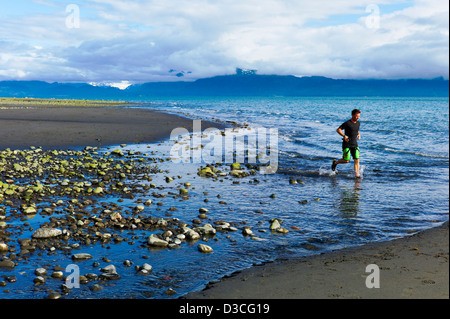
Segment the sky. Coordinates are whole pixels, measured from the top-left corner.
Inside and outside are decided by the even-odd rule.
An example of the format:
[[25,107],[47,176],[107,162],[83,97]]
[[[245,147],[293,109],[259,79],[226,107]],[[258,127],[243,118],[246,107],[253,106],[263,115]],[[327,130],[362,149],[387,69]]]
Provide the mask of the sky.
[[0,0],[0,80],[38,80],[50,82],[69,82],[118,83],[125,88],[128,84],[155,81],[191,81],[195,79],[235,73],[236,68],[253,69],[259,74],[271,74],[305,76],[324,76],[337,79],[392,79],[449,77],[449,4],[447,0],[234,0],[138,0],[134,1],[112,0]]

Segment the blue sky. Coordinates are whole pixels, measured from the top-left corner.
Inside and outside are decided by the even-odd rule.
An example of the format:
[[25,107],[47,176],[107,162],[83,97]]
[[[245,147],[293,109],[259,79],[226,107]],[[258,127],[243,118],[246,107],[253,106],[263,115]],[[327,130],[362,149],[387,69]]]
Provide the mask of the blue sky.
[[259,74],[289,74],[301,76],[319,75],[335,78],[432,78],[442,76],[449,79],[449,6],[446,0],[314,0],[138,0],[134,1],[112,0],[26,0],[4,1],[0,3],[0,80],[37,80],[67,82],[130,82],[190,80],[217,75],[234,73],[236,67],[257,69]]

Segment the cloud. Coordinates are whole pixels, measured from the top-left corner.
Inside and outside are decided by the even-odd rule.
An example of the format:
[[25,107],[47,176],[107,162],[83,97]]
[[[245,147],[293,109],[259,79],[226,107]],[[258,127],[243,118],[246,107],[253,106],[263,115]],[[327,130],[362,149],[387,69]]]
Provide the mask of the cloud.
[[[418,0],[414,2],[380,0],[375,7],[380,11],[366,10],[374,2],[367,0],[314,1],[284,0],[249,0],[245,1],[227,0],[220,1],[206,0],[147,0],[130,1],[116,0],[80,0],[80,28],[68,28],[66,23],[69,14],[64,5],[52,5],[53,13],[29,15],[17,19],[5,18],[0,21],[0,79],[39,79],[53,81],[117,82],[126,81],[139,82],[157,80],[180,80],[176,75],[184,70],[183,80],[233,73],[236,67],[257,69],[260,74],[322,75],[337,78],[408,78],[448,76],[449,60],[448,3],[439,0]],[[50,1],[33,0],[45,6]]]

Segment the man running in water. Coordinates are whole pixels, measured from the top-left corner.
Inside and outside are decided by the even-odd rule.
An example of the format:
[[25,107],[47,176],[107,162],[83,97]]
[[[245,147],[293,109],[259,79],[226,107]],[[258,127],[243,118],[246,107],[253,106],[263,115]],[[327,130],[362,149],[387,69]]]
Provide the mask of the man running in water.
[[340,164],[349,163],[352,156],[354,160],[354,168],[356,177],[359,178],[360,177],[359,166],[359,149],[357,141],[360,137],[359,129],[360,127],[360,122],[358,122],[360,118],[361,111],[355,108],[352,112],[352,118],[344,123],[336,130],[338,134],[343,137],[343,142],[342,146],[343,152],[343,158],[338,160],[334,160],[331,167],[332,171],[335,171],[337,165]]

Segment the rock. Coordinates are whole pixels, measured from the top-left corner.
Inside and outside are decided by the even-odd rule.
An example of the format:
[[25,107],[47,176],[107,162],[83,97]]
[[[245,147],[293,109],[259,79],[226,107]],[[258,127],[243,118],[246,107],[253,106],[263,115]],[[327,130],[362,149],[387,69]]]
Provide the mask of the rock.
[[153,269],[154,268],[150,265],[146,263],[145,263],[140,267],[137,269],[139,270],[138,274],[143,275],[147,275],[151,273]]
[[194,230],[199,233],[205,235],[212,235],[216,234],[216,229],[214,228],[209,224],[205,224],[205,225],[200,227],[196,227]]
[[47,270],[45,268],[39,267],[41,268],[37,268],[34,273],[35,273],[36,276],[45,276],[47,274]]
[[33,282],[37,285],[44,284],[46,280],[43,276],[38,276],[34,278]]
[[234,163],[230,165],[231,170],[241,170],[241,167],[240,163]]
[[278,227],[280,228],[276,229],[277,232],[286,234],[287,233],[290,231],[282,227]]
[[95,292],[99,291],[103,289],[102,286],[101,286],[98,284],[94,284],[90,289]]
[[153,200],[149,199],[144,203],[144,205],[149,206],[151,205],[152,201]]
[[233,170],[228,173],[232,176],[237,177],[243,177],[247,176],[247,173],[241,170]]
[[104,273],[99,276],[100,281],[101,280],[117,280],[121,278],[121,276],[119,274],[115,273]]
[[242,234],[245,236],[249,236],[253,235],[253,233],[251,229],[247,227],[245,229],[244,227]]
[[0,242],[0,252],[4,252],[8,251],[8,245],[2,242]]
[[117,280],[121,278],[121,277],[117,272],[115,266],[112,264],[109,265],[101,269],[102,274],[98,277],[102,280]]
[[180,189],[179,192],[180,195],[183,195],[188,194],[188,190],[186,189]]
[[102,187],[98,187],[94,189],[93,192],[95,194],[99,194],[104,192],[104,191]]
[[166,182],[169,183],[173,181],[173,178],[168,176],[166,176],[165,179]]
[[169,243],[166,241],[158,238],[156,235],[152,234],[148,239],[148,244],[155,247],[167,247]]
[[64,274],[62,271],[54,271],[51,276],[53,278],[58,279],[63,278]]
[[199,213],[207,214],[209,211],[208,209],[204,208],[200,208],[199,211]]
[[110,217],[112,221],[117,222],[121,221],[122,220],[122,216],[119,214],[121,213],[115,212],[111,214]]
[[117,273],[115,266],[113,264],[109,264],[111,265],[108,265],[100,270],[101,272],[106,273]]
[[211,247],[204,244],[200,244],[197,246],[199,251],[203,253],[210,253],[214,250]]
[[47,297],[47,299],[55,299],[53,300],[61,299],[61,294],[57,292],[54,292],[50,293]]
[[25,207],[27,208],[23,209],[23,213],[27,214],[28,215],[36,214],[37,212],[36,208],[34,207]]
[[8,259],[4,259],[6,260],[1,260],[0,263],[0,268],[13,268],[15,267],[15,263],[12,260]]
[[78,261],[82,260],[86,260],[94,258],[93,257],[93,256],[87,253],[79,253],[72,255],[72,260]]
[[209,166],[208,167],[201,169],[198,171],[198,175],[202,177],[215,177],[216,175]]
[[144,209],[146,208],[142,205],[138,205],[133,209],[138,212],[146,210]]
[[62,230],[55,228],[39,228],[32,234],[32,238],[40,239],[44,239],[49,238],[60,236],[62,234]]
[[190,240],[195,240],[200,239],[200,234],[199,234],[195,231],[191,229],[188,229],[185,233],[186,238]]
[[277,219],[275,218],[271,220],[270,230],[274,230],[275,231],[279,228],[281,227],[280,221]]
[[116,149],[111,152],[111,153],[118,156],[124,156],[123,152],[121,151],[123,150],[117,149]]

